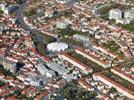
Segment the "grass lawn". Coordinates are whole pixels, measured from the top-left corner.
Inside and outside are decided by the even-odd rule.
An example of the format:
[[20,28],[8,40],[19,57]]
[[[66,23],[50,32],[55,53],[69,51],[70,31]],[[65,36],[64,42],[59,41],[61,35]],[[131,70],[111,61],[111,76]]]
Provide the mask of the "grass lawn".
[[124,28],[133,32],[134,32],[134,23],[130,23],[132,24],[122,25],[123,29]]
[[96,72],[101,72],[104,68],[91,61],[85,57],[81,56],[83,55],[78,54],[75,52],[74,52],[70,55],[73,57],[84,64],[88,66],[93,68],[93,72],[95,73]]
[[4,14],[4,11],[0,10],[0,15]]
[[102,73],[102,74],[107,77],[116,82],[128,89],[134,92],[134,84],[133,84],[126,80],[122,78],[117,75],[116,75],[109,70],[106,71]]
[[112,8],[117,8],[119,5],[115,3],[110,3],[112,4],[106,4],[101,6],[99,10],[99,11],[101,15],[104,14],[108,13]]

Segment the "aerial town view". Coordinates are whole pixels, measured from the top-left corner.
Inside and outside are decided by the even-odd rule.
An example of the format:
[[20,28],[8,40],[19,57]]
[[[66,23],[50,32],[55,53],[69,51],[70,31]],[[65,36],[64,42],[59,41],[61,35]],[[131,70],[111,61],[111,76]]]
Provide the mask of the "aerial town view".
[[134,0],[0,0],[0,100],[134,100]]

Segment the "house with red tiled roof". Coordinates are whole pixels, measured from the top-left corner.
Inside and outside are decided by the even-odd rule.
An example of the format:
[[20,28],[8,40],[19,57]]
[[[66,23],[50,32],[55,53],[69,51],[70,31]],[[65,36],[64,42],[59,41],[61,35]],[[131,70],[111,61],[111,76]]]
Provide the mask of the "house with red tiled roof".
[[111,87],[114,87],[117,91],[121,93],[127,97],[133,100],[134,98],[134,92],[130,90],[116,82],[112,80],[106,76],[105,76],[100,73],[95,73],[93,76],[94,79],[102,82],[106,84]]
[[78,83],[85,89],[89,91],[93,91],[95,89],[93,87],[84,80],[80,79],[82,80],[78,80]]
[[111,65],[112,62],[107,59],[102,59],[102,57],[100,55],[96,54],[97,53],[89,49],[88,50],[80,48],[76,48],[78,49],[75,49],[75,53],[76,51],[79,55],[80,54],[90,60],[105,68],[107,68],[111,67],[112,63]]
[[[134,76],[131,74],[127,74],[129,73],[125,72],[125,68],[124,71],[119,67],[118,66],[113,68],[112,67],[111,72],[112,72],[117,75],[125,79],[134,84]],[[130,72],[131,73],[132,73],[131,69]]]
[[46,92],[42,93],[41,94],[36,96],[35,99],[36,100],[49,100],[49,92],[45,91]]
[[75,66],[80,69],[81,72],[85,74],[92,73],[93,71],[93,69],[89,66],[88,66],[81,62],[77,60],[68,54],[66,53],[62,53],[58,55],[59,57],[60,58],[61,58],[67,61]]

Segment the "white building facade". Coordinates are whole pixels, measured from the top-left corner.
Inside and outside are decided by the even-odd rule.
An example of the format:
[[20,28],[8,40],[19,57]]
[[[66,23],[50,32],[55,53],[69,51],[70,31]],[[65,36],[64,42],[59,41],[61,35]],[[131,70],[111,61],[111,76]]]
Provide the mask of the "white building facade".
[[109,13],[109,19],[121,19],[122,17],[122,11],[119,9],[111,9]]

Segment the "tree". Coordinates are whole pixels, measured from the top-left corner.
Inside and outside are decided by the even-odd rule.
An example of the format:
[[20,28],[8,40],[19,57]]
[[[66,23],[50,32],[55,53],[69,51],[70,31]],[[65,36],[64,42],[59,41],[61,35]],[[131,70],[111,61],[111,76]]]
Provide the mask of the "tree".
[[97,93],[93,91],[87,92],[89,91],[82,91],[78,94],[78,98],[81,98],[78,100],[97,100],[95,98],[97,95]]
[[21,95],[21,92],[18,90],[16,90],[16,92],[15,90],[13,94],[15,94],[17,96]]
[[131,68],[133,64],[130,62],[126,64],[125,69],[130,69]]
[[119,50],[117,53],[118,56],[124,58],[124,53],[123,52]]
[[111,93],[116,93],[117,92],[116,88],[112,87],[111,87],[109,91],[109,95]]
[[132,43],[134,43],[134,38],[132,38]]

